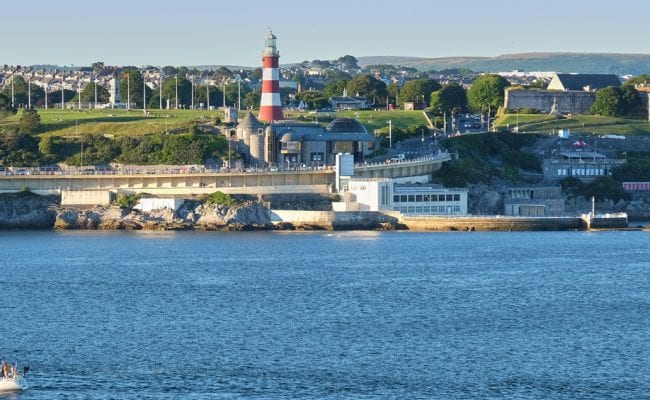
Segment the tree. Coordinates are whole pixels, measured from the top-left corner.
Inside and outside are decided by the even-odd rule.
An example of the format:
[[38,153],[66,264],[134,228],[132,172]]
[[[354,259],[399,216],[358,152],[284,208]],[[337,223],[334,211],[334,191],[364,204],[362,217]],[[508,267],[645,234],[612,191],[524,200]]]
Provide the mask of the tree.
[[643,74],[629,79],[625,82],[623,86],[633,86],[631,87],[640,86],[650,86],[650,75],[646,74]]
[[467,108],[467,94],[463,87],[456,84],[445,85],[445,86],[432,94],[430,106],[432,110],[440,109],[443,112],[457,113],[461,112]]
[[624,110],[624,115],[631,116],[637,116],[643,114],[643,101],[640,94],[633,86],[629,85],[624,85],[622,88],[622,98]]
[[339,64],[341,69],[349,70],[352,69],[359,69],[358,62],[358,60],[353,56],[349,55],[345,55],[336,60]]
[[91,68],[94,73],[97,74],[101,73],[104,69],[105,67],[105,63],[103,62],[95,62],[91,64]]
[[304,91],[296,95],[296,101],[302,101],[308,105],[312,109],[323,108],[328,107],[329,103],[329,98],[324,97],[320,92],[316,91]]
[[622,96],[622,90],[618,87],[608,87],[597,91],[594,103],[591,108],[590,112],[597,115],[617,117],[622,115],[624,107]]
[[205,85],[201,86],[196,86],[195,91],[196,101],[199,103],[203,103],[204,107],[207,107],[208,103],[208,94],[209,96],[209,102],[210,106],[217,106],[222,100],[222,92],[217,87],[210,85]]
[[394,83],[392,83],[387,86],[387,90],[389,99],[395,99],[395,106],[400,106],[397,104],[400,92],[400,88],[398,84]]
[[437,81],[429,79],[420,79],[409,81],[404,84],[400,91],[401,102],[422,102],[426,104],[430,103],[431,93],[441,89],[441,85]]
[[188,76],[189,72],[189,68],[185,66],[180,66],[177,71],[177,75],[180,77],[186,78]]
[[387,94],[387,89],[385,83],[369,75],[358,75],[348,83],[346,88],[349,95],[353,96],[357,95],[364,96],[371,101],[378,100],[379,104],[384,104]]
[[244,106],[248,109],[254,109],[258,107],[261,101],[261,91],[254,91],[247,93],[244,98],[243,101]]
[[[97,85],[96,82],[92,82],[87,85],[82,90],[80,94],[82,102],[87,103],[94,103],[95,99],[95,86],[97,86],[97,101],[100,103],[107,103],[110,99],[110,95],[107,89],[100,85]],[[133,88],[130,89],[133,90]]]
[[41,136],[39,142],[38,147],[40,152],[45,155],[48,156],[53,155],[55,152],[55,141],[53,136]]
[[164,66],[162,69],[164,75],[170,77],[168,76],[173,76],[177,74],[177,68],[173,66]]
[[20,132],[29,134],[33,134],[37,133],[40,129],[41,125],[41,120],[39,115],[35,108],[29,109],[25,108],[19,121],[19,126]]
[[325,85],[324,89],[322,91],[322,95],[328,99],[333,96],[342,96],[344,90],[348,84],[349,80],[341,79],[343,80],[339,80],[333,81]]
[[1,93],[0,94],[0,120],[10,115],[11,115],[15,114],[17,110],[13,107],[11,105],[11,99],[5,95]]
[[11,81],[13,78],[14,106],[20,108],[28,106],[29,102],[30,92],[31,90],[31,104],[35,105],[44,98],[44,90],[38,86],[32,84],[30,90],[30,86],[23,76],[17,75],[13,75],[9,80],[5,80],[5,88],[2,93],[5,96],[11,100],[12,85]]
[[256,68],[248,74],[248,78],[252,81],[256,81],[261,80],[263,75],[263,71],[262,68]]
[[483,75],[474,81],[467,93],[468,102],[470,107],[477,112],[482,112],[487,110],[490,108],[495,111],[503,104],[504,96],[504,89],[510,85],[506,79],[498,75]]
[[[169,101],[170,106],[173,108],[182,108],[182,106],[191,104],[191,96],[192,90],[191,83],[186,79],[178,77],[171,77],[163,81],[163,102]],[[178,84],[178,104],[176,104],[176,94],[177,82]],[[166,107],[164,103],[162,107]]]
[[144,85],[144,79],[141,73],[136,68],[131,68],[126,70],[122,71],[121,75],[120,86],[121,102],[126,103],[133,104],[137,107],[143,108],[144,91],[145,89],[147,98],[151,98],[152,90],[147,86]]
[[604,116],[618,117],[625,116],[634,116],[640,114],[640,109],[643,103],[640,95],[636,89],[630,85],[625,85],[622,87],[607,87],[596,92],[596,97],[590,111],[593,114]]

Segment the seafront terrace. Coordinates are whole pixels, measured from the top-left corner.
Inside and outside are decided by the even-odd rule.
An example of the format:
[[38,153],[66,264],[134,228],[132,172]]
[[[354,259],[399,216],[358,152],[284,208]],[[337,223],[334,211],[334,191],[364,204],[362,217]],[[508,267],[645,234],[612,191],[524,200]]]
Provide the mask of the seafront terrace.
[[[248,168],[244,169],[224,168],[214,169],[203,166],[125,166],[118,168],[69,168],[65,169],[29,168],[14,168],[0,172],[0,192],[12,192],[28,189],[40,194],[59,194],[63,190],[102,190],[131,193],[145,193],[165,195],[180,195],[210,193],[217,191],[233,194],[313,193],[325,194],[330,193],[335,182],[335,166],[296,166],[282,170],[275,167],[267,168]],[[398,162],[355,165],[355,175],[361,177],[385,177],[398,178],[427,175],[440,168],[442,163],[450,158],[449,153],[441,153],[436,155]]]

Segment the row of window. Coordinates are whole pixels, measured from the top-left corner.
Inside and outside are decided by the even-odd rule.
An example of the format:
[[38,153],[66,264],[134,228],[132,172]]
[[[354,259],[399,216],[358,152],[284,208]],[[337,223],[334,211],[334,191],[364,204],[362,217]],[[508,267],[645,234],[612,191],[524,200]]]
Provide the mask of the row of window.
[[604,176],[606,171],[605,169],[601,168],[571,168],[573,169],[565,168],[558,168],[558,176],[568,176],[569,172],[571,172],[572,176]]
[[446,202],[456,201],[460,201],[460,194],[439,194],[441,195],[433,194],[426,194],[422,195],[418,194],[419,195],[394,195],[394,202],[397,203],[412,202],[410,203],[433,202],[441,202],[448,201]]
[[455,214],[460,213],[461,209],[459,205],[453,206],[415,206],[395,207],[394,210],[399,211],[404,214]]

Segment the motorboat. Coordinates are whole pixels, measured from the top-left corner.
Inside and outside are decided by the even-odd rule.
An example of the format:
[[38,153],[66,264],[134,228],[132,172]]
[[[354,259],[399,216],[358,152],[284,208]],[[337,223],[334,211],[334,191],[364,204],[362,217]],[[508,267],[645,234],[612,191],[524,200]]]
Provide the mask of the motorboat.
[[0,392],[17,391],[23,390],[27,388],[27,383],[22,375],[18,375],[14,377],[4,377],[0,378]]

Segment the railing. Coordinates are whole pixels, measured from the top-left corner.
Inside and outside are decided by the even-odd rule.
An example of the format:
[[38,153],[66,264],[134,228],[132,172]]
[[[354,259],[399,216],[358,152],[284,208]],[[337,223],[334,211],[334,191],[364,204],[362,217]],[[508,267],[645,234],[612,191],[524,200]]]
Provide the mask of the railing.
[[423,156],[411,159],[397,160],[387,160],[382,162],[368,163],[361,163],[355,164],[355,168],[376,167],[384,167],[388,165],[402,165],[417,164],[429,162],[442,162],[451,160],[451,153],[446,151],[430,155]]
[[64,169],[45,169],[37,167],[16,167],[0,170],[0,178],[4,176],[61,176],[92,176],[115,175],[170,175],[213,174],[236,173],[250,174],[257,173],[285,173],[308,172],[322,172],[326,173],[335,171],[335,167],[330,165],[313,166],[301,165],[302,166],[280,167],[258,167],[236,168],[221,167],[215,168],[203,166],[187,166],[156,168],[138,166],[115,168],[90,168],[68,167]]

